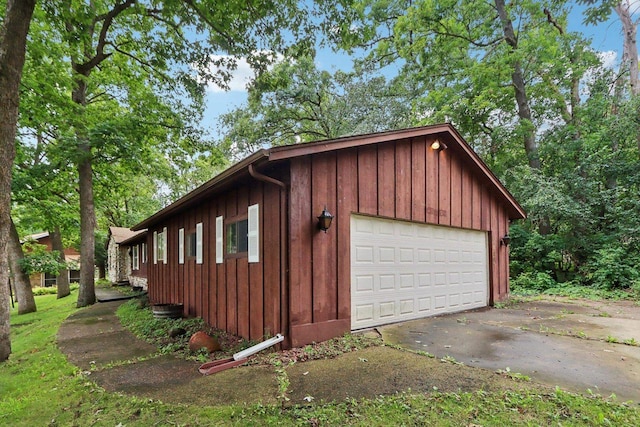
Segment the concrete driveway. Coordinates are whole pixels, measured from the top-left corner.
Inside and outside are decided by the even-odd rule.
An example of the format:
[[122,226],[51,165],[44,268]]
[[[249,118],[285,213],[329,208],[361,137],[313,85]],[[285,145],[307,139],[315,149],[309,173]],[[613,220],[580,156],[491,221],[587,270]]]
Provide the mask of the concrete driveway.
[[640,402],[640,306],[630,301],[616,302],[606,301],[600,302],[555,298],[524,302],[502,309],[485,309],[411,321],[378,328],[385,342],[399,345],[409,349],[429,352],[439,358],[450,357],[467,365],[493,370],[506,369],[529,376],[532,380],[583,394],[592,393],[608,397],[614,393],[618,400]]

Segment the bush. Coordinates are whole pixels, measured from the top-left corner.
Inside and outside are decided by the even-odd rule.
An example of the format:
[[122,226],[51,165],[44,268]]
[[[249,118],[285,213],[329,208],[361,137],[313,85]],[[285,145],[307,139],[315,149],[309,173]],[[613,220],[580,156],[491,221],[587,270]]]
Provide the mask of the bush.
[[557,286],[557,282],[553,279],[549,273],[545,272],[526,272],[521,274],[516,278],[511,280],[511,290],[517,294],[521,294],[540,293]]
[[[32,289],[34,296],[47,295],[53,295],[57,294],[57,288],[56,286],[52,286],[50,287],[35,287]],[[71,285],[70,283],[70,291],[74,291],[78,289],[80,284],[76,283],[72,283]]]
[[616,246],[599,249],[596,254],[585,267],[585,277],[591,285],[599,289],[611,290],[618,289],[631,289],[640,279],[640,272],[637,267],[640,263],[639,257],[631,255],[629,251],[622,246]]

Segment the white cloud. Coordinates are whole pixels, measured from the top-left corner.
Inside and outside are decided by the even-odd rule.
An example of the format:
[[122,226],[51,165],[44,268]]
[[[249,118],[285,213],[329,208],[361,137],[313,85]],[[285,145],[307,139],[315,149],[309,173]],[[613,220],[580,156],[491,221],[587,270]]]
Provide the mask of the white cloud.
[[602,51],[597,53],[602,63],[603,68],[613,68],[616,64],[617,56],[617,52],[615,51]]
[[[244,92],[247,90],[247,86],[255,76],[255,73],[245,58],[240,58],[235,61],[237,66],[235,70],[225,69],[231,72],[232,78],[228,83],[229,91],[237,91]],[[227,55],[213,55],[213,61],[222,61],[223,63],[232,59],[232,57]],[[226,90],[213,83],[208,86],[208,90],[212,92],[225,92]]]
[[[207,88],[210,92],[218,93],[223,92],[246,92],[248,86],[255,77],[255,72],[245,57],[236,58],[229,55],[211,55],[212,65],[210,71],[213,76],[218,72],[228,72],[231,77],[227,83],[228,87],[228,91],[211,81]],[[275,63],[283,60],[283,55],[274,52],[266,51],[256,51],[252,57],[254,65],[262,63],[267,69],[271,69]]]

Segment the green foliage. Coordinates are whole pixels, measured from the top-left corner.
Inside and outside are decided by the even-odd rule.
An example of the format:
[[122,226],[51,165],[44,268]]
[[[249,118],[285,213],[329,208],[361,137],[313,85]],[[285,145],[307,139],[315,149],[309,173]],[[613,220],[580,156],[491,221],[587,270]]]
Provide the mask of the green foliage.
[[60,255],[58,251],[48,251],[46,246],[33,242],[26,242],[23,246],[25,253],[24,258],[19,260],[19,264],[23,271],[28,275],[36,273],[42,273],[57,276],[62,268],[66,268],[66,264],[59,262],[59,257]]
[[511,283],[512,290],[516,293],[522,294],[522,291],[528,291],[543,292],[556,287],[557,283],[547,272],[541,272],[529,271],[521,274],[512,280]]
[[585,277],[594,287],[607,290],[620,289],[628,289],[640,281],[640,254],[633,252],[621,245],[608,247],[597,250],[591,262],[585,266]]
[[[53,287],[36,287],[32,289],[34,296],[51,295],[57,295],[57,288],[52,286]],[[71,283],[70,285],[70,289],[72,292],[78,289],[80,284],[76,283]]]
[[313,58],[304,57],[294,60],[286,58],[274,65],[272,69],[262,74],[248,87],[249,97],[247,104],[223,115],[219,121],[225,136],[222,146],[225,151],[235,158],[244,156],[264,147],[340,137],[405,127],[411,124],[411,110],[410,89],[399,83],[389,84],[385,77],[358,70],[350,73],[338,71],[333,74],[318,68]]

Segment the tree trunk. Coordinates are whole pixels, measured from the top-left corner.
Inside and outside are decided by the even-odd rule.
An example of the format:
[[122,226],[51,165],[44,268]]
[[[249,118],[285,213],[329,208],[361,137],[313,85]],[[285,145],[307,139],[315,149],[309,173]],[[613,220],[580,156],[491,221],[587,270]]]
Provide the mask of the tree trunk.
[[[514,87],[516,100],[518,108],[519,123],[524,130],[524,146],[530,168],[540,169],[540,162],[531,111],[528,98],[524,76],[520,61],[514,61],[512,65],[512,83]],[[505,41],[509,44],[513,51],[517,50],[517,38],[514,31],[512,23],[508,16],[504,0],[495,0],[495,4],[503,27]]]
[[[623,54],[621,68],[625,68],[629,70],[629,85],[632,96],[636,96],[640,95],[640,89],[639,64],[637,42],[637,22],[632,21],[631,2],[628,0],[620,3],[613,8],[619,17],[623,27]],[[640,129],[636,136],[638,151],[640,155]]]
[[[79,123],[76,132],[78,143],[78,165],[80,208],[81,245],[80,270],[80,285],[77,303],[77,307],[82,307],[94,304],[96,300],[95,295],[95,234],[96,221],[93,196],[92,152],[85,129],[82,127],[83,123]],[[76,74],[75,85],[72,95],[73,101],[81,107],[83,112],[86,105],[87,81],[88,71],[86,75]]]
[[[68,296],[70,294],[69,275],[69,270],[65,267],[60,270],[56,280],[57,286],[57,299]],[[53,251],[58,251],[59,255],[59,261],[66,266],[66,262],[60,229],[57,225],[54,232],[50,232]]]
[[631,5],[629,0],[619,2],[614,8],[620,19],[623,29],[623,55],[622,60],[629,72],[629,80],[631,95],[636,96],[640,94],[640,87],[638,61],[637,34],[637,24],[633,21],[631,13]]
[[19,87],[25,59],[26,42],[29,26],[35,5],[35,0],[7,0],[4,17],[0,26],[0,162],[3,166],[0,170],[0,362],[7,360],[11,352],[10,331],[9,291],[8,258],[7,248],[10,232],[11,183],[11,169],[15,156],[15,139],[16,135],[19,105]]
[[[78,166],[80,195],[81,251],[80,285],[77,306],[82,307],[89,305],[94,304],[96,300],[95,293],[95,234],[96,222],[93,197],[93,180],[92,167],[90,158],[84,158]],[[80,148],[90,157],[90,149],[86,143]]]
[[11,273],[13,277],[14,287],[18,304],[18,314],[22,314],[36,312],[36,304],[28,275],[21,269],[19,261],[24,258],[24,255],[18,232],[11,218],[10,227],[10,235],[7,247]]

